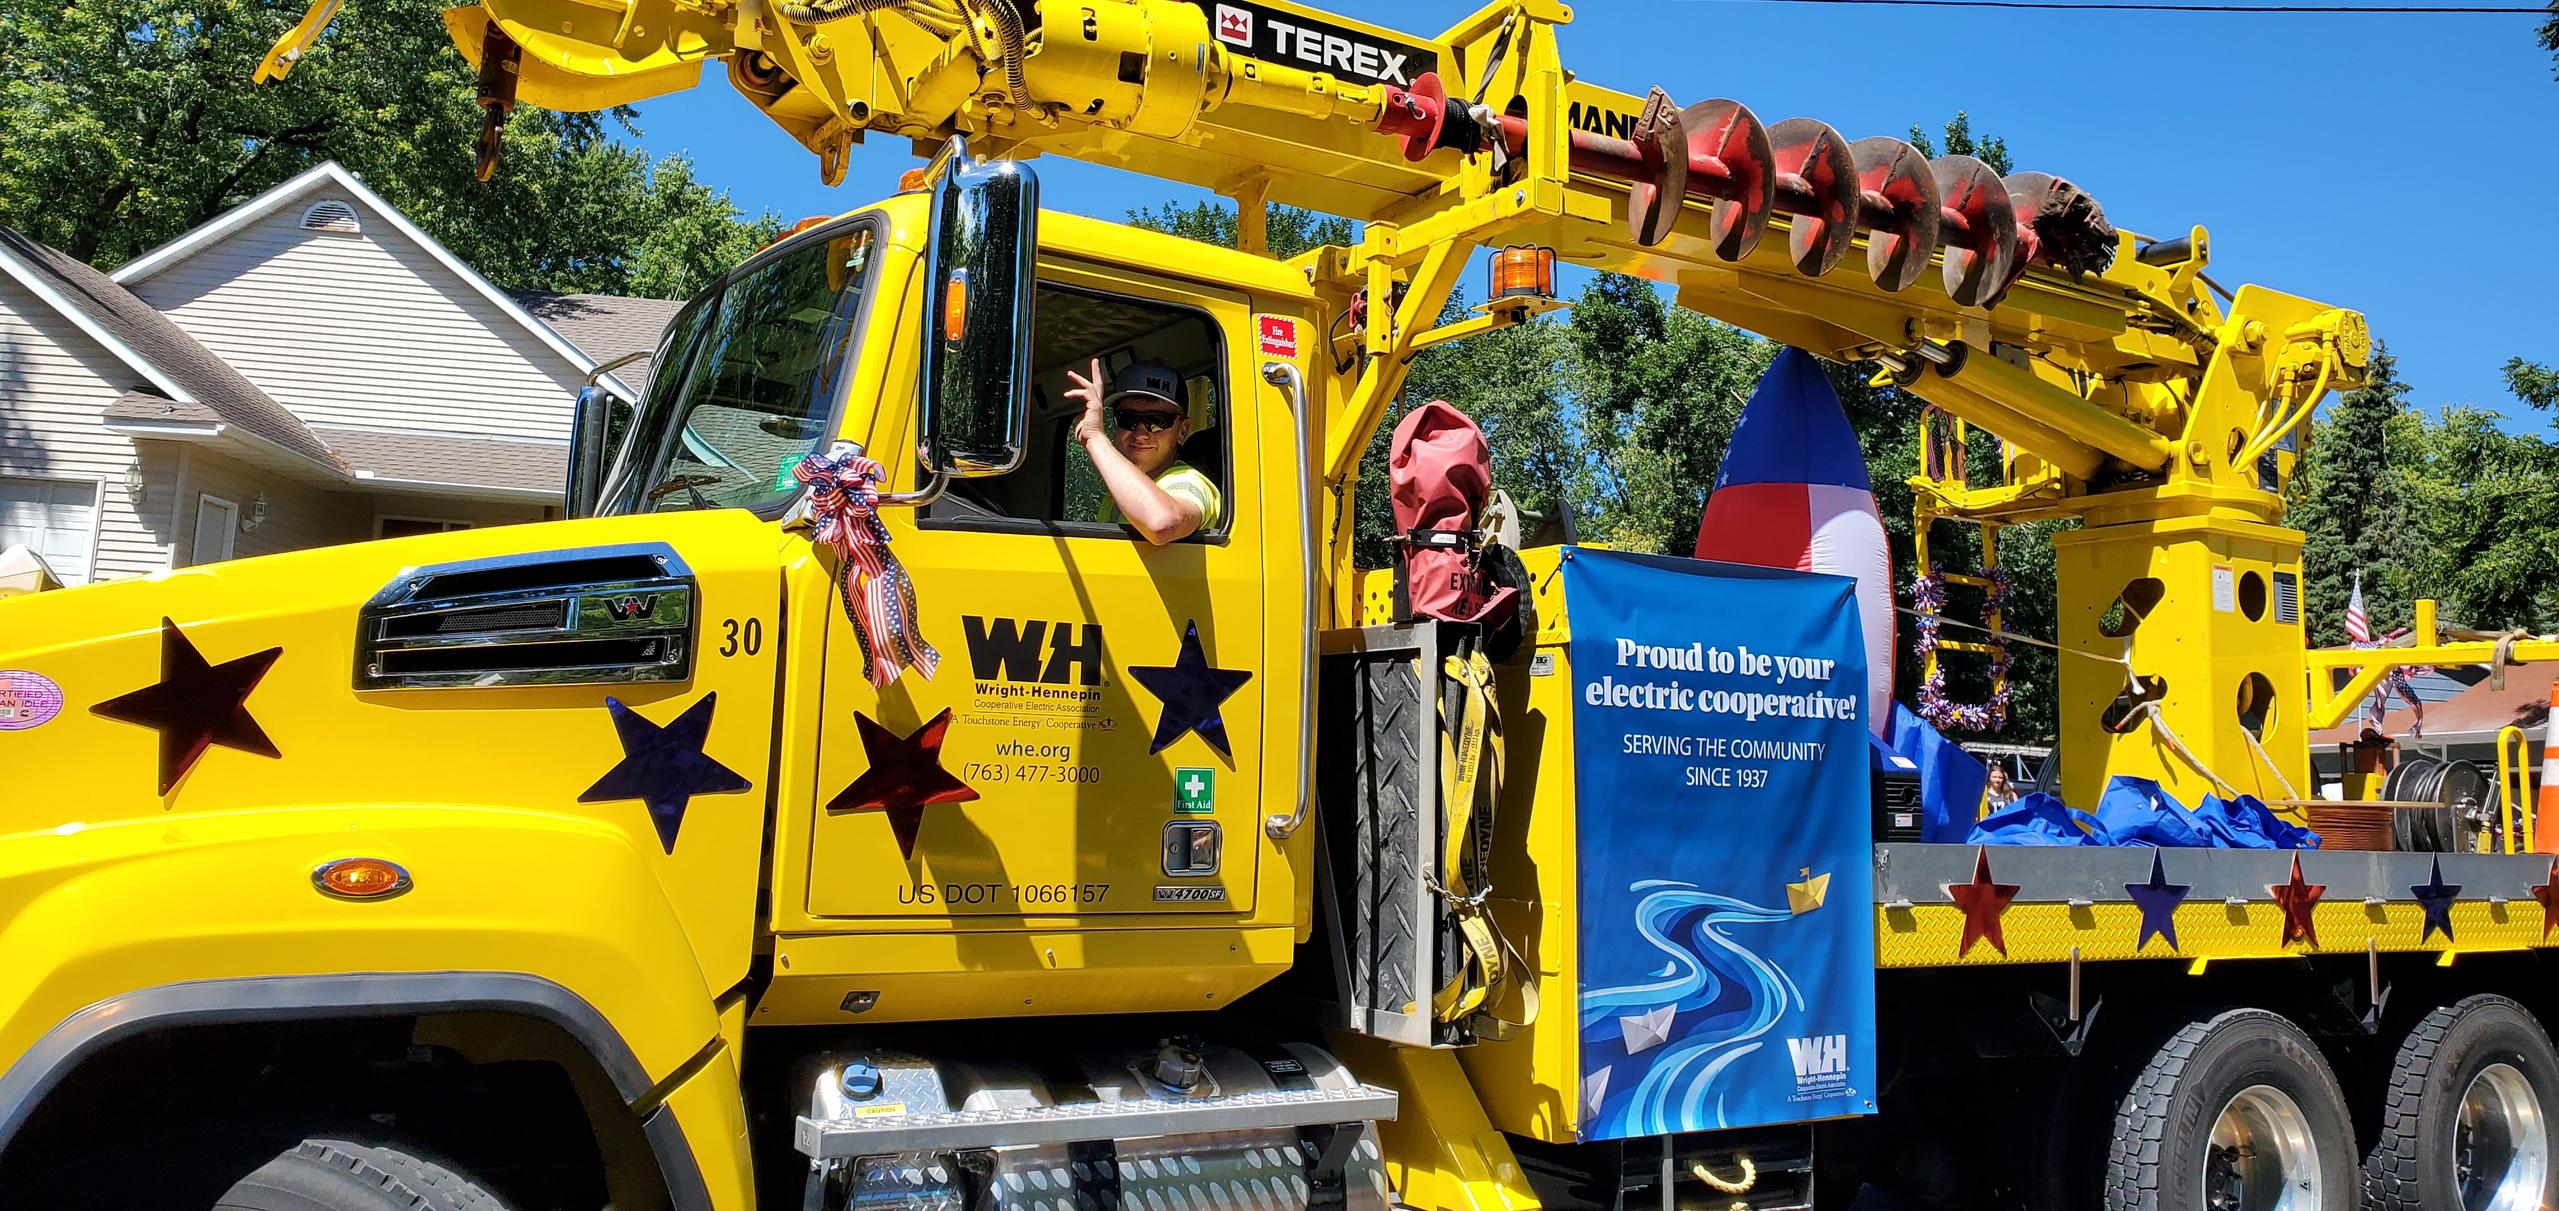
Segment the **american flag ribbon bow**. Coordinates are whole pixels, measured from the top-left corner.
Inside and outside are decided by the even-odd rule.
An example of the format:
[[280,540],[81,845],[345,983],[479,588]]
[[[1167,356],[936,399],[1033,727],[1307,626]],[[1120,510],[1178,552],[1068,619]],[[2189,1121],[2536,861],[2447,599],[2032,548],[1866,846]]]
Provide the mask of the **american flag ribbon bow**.
[[876,687],[886,688],[910,665],[930,681],[940,658],[921,633],[916,593],[911,579],[890,548],[890,537],[876,510],[884,468],[848,443],[839,443],[829,454],[809,453],[792,470],[793,477],[811,489],[809,505],[814,542],[834,548],[839,557],[838,583],[843,606],[862,652],[864,676]]

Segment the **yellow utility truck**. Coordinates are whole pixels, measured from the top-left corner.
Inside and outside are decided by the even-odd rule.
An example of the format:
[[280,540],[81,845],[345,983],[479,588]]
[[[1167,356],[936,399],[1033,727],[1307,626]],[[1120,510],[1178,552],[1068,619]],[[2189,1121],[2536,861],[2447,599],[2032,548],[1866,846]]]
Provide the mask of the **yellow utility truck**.
[[[2219,287],[2206,232],[2121,233],[2070,183],[1716,102],[1614,92],[1571,71],[1562,3],[1503,0],[1430,37],[1280,0],[488,0],[446,14],[495,131],[516,104],[589,111],[695,86],[706,64],[841,177],[853,142],[900,137],[929,161],[892,196],[780,239],[680,311],[635,406],[583,398],[563,521],[296,552],[0,602],[0,1207],[351,1210],[1087,1208],[2529,1208],[2559,1202],[2559,1061],[2541,1024],[2558,873],[2522,824],[2445,798],[2432,852],[1929,845],[1892,828],[1847,580],[1748,568],[1455,534],[1523,606],[1509,630],[1412,617],[1391,571],[1352,566],[1358,464],[1416,352],[1551,311],[1556,261],[1644,274],[1692,308],[1841,363],[1867,362],[2004,451],[1996,487],[1934,461],[1919,482],[1925,524],[2000,525],[2069,516],[2059,547],[2060,799],[2085,807],[2128,776],[2183,804],[2251,797],[2296,822],[2310,793],[2306,733],[2349,712],[2393,664],[2559,658],[2552,645],[2437,642],[2310,663],[2300,622],[2300,534],[2279,522],[2305,419],[2368,366],[2361,316],[2258,286]],[[1179,378],[1186,461],[1218,491],[1196,534],[1160,546],[1108,522],[1070,379],[1096,362]],[[1058,154],[1218,190],[1240,203],[1240,252],[1038,209],[1038,156]],[[1356,244],[1266,256],[1262,215],[1276,201],[1358,219]],[[274,78],[312,49],[337,4],[322,0],[265,63]],[[1489,301],[1451,323],[1443,303],[1485,249]]]

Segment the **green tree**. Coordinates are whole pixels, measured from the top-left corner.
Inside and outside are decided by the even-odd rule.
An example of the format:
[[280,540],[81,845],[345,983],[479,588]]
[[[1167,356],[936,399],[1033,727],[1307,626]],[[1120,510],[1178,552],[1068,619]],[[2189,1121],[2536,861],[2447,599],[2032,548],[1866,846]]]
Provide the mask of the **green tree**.
[[[1996,173],[2004,175],[2014,170],[2014,163],[2004,138],[1973,135],[1966,111],[1960,111],[1943,125],[1945,144],[1944,155],[1971,155],[1981,160]],[[1934,158],[1939,155],[1936,143],[1915,123],[1909,130],[1908,141],[1925,157]]]
[[631,129],[632,113],[564,115],[522,107],[505,131],[503,167],[488,185],[471,180],[472,150],[479,126],[475,73],[445,38],[440,0],[374,0],[347,8],[286,81],[260,87],[249,82],[256,64],[300,10],[259,0],[0,0],[0,221],[103,267],[121,263],[323,160],[337,160],[481,273],[505,288],[683,295],[770,236],[774,223],[741,219],[725,193],[698,184],[681,157],[656,162],[615,137]]
[[1741,410],[1777,348],[1760,337],[1667,303],[1651,282],[1621,274],[1602,273],[1577,296],[1570,330],[1574,397],[1579,407],[1579,434],[1592,466],[1592,517],[1581,527],[1584,538],[1636,551],[1683,554],[1693,551],[1704,505]]
[[2409,470],[2418,539],[2401,565],[2401,583],[2408,595],[2437,597],[2445,622],[2483,629],[2523,627],[2542,632],[2559,626],[2559,544],[2550,539],[2559,529],[2559,448],[2538,437],[2505,433],[2492,412],[2472,407],[2456,407],[2393,434],[2412,452]]
[[[1231,204],[1205,201],[1186,207],[1168,201],[1150,209],[1131,209],[1125,213],[1132,225],[1227,248],[1239,246],[1238,213]],[[1270,254],[1282,259],[1292,258],[1309,249],[1326,245],[1350,245],[1357,241],[1356,227],[1349,220],[1292,206],[1270,204],[1265,207],[1266,237]]]
[[2375,346],[2366,385],[2337,397],[2316,426],[2289,485],[2286,522],[2304,531],[2304,618],[2313,645],[2329,646],[2345,642],[2343,619],[2356,576],[2362,576],[2368,614],[2383,631],[2408,614],[2405,577],[2399,574],[2409,555],[2410,511],[2406,477],[2393,471],[2391,426],[2408,408],[2409,387],[2397,377],[2395,360],[2384,345]]
[[[2503,368],[2502,375],[2509,390],[2519,398],[2537,409],[2559,411],[2559,372],[2540,364],[2517,357],[2509,360]],[[2554,418],[2554,424],[2559,424],[2559,418]]]
[[[2550,7],[2554,15],[2543,23],[2539,28],[2537,34],[2538,41],[2543,48],[2553,53],[2555,63],[2559,63],[2559,0],[2553,0]],[[2554,67],[2554,76],[2559,76],[2559,67]]]

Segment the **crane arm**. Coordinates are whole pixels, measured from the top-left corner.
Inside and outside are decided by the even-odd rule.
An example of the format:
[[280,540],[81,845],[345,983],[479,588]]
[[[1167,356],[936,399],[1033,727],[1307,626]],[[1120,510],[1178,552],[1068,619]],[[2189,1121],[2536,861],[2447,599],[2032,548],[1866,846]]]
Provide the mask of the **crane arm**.
[[[479,68],[492,128],[517,101],[563,110],[599,109],[694,86],[705,61],[722,61],[736,90],[817,156],[827,181],[840,180],[852,145],[872,135],[911,138],[924,150],[957,133],[997,155],[1055,154],[1364,221],[1360,245],[1309,254],[1308,271],[1348,293],[1404,291],[1397,317],[1362,334],[1368,368],[1326,434],[1329,472],[1345,481],[1470,249],[1504,243],[1544,244],[1565,260],[1670,282],[1683,305],[1838,359],[1879,359],[1910,391],[2032,453],[2020,484],[1996,501],[1940,485],[1949,509],[2086,511],[2122,484],[2216,500],[2273,520],[2281,505],[2258,466],[2328,392],[2361,384],[2369,347],[2360,315],[2251,285],[2223,302],[2208,288],[2206,232],[2153,241],[2112,228],[2094,198],[2049,173],[1998,174],[1970,156],[1924,157],[1901,139],[1850,139],[1812,118],[1766,124],[1735,101],[1680,105],[1658,88],[1642,98],[1585,81],[1564,66],[1557,35],[1571,15],[1557,0],[1498,0],[1428,40],[1284,0],[482,0],[446,14],[453,41]],[[337,3],[320,0],[261,72],[280,75]]]

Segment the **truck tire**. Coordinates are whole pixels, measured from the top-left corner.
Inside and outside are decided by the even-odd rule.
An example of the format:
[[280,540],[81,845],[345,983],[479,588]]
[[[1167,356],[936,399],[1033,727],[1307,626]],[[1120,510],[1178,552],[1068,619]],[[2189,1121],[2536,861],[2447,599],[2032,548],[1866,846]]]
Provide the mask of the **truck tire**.
[[2292,1211],[2352,1211],[2357,1201],[2354,1130],[2338,1082],[2314,1043],[2287,1019],[2262,1009],[2234,1009],[2178,1029],[2139,1069],[2117,1107],[2105,1176],[2105,1211],[2216,1211],[2222,1207]]
[[212,1211],[507,1211],[506,1205],[475,1182],[418,1155],[392,1147],[365,1145],[338,1139],[308,1139],[243,1178],[216,1202]]
[[2428,1012],[2402,1040],[2382,1096],[2378,1137],[2364,1161],[2365,1206],[2373,1211],[2525,1211],[2559,1204],[2559,1139],[2554,1139],[2552,1114],[2559,1113],[2559,1057],[2545,1031],[2522,1005],[2502,996],[2478,995]]

